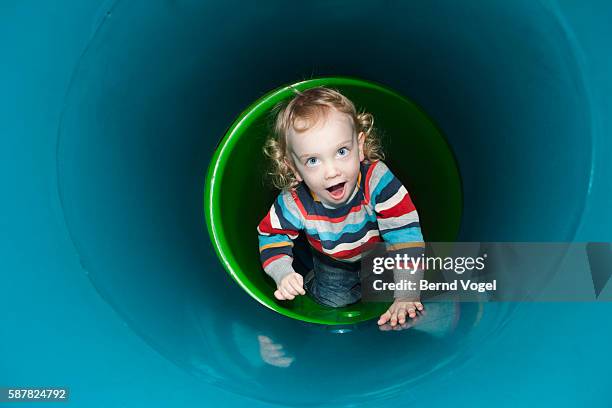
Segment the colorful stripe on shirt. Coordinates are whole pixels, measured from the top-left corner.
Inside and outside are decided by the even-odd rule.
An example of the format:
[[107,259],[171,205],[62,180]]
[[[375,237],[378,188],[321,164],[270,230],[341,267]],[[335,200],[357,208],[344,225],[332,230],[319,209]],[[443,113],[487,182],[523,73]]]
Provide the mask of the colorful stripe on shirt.
[[414,253],[422,250],[422,238],[418,215],[406,189],[381,160],[371,163],[362,163],[357,186],[358,190],[348,203],[338,208],[327,208],[310,191],[304,183],[300,183],[295,189],[282,192],[258,227],[262,265],[267,273],[277,263],[282,263],[284,269],[292,259],[292,239],[296,239],[300,231],[304,231],[308,242],[317,250],[337,260],[351,262],[359,260],[364,252],[370,245],[383,240],[393,246],[394,250],[409,250]]

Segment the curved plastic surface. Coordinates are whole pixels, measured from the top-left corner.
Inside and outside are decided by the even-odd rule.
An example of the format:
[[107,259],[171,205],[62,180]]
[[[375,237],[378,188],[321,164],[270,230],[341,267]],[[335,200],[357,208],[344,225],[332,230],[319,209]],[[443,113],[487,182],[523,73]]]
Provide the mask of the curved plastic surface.
[[210,241],[202,214],[203,185],[215,147],[239,112],[275,87],[315,77],[344,75],[372,80],[414,100],[438,124],[455,156],[462,180],[463,205],[459,240],[558,241],[612,241],[611,191],[612,67],[609,45],[612,6],[604,0],[584,4],[570,1],[456,2],[309,2],[298,5],[237,2],[169,1],[127,2],[88,0],[48,4],[26,0],[1,6],[0,38],[4,39],[2,64],[2,144],[0,166],[3,179],[0,305],[2,326],[0,330],[0,386],[66,385],[72,389],[70,405],[90,407],[127,406],[321,406],[500,406],[609,406],[609,347],[612,335],[610,304],[430,304],[430,315],[410,330],[383,333],[370,321],[347,327],[314,325],[277,314],[248,296],[225,272]]

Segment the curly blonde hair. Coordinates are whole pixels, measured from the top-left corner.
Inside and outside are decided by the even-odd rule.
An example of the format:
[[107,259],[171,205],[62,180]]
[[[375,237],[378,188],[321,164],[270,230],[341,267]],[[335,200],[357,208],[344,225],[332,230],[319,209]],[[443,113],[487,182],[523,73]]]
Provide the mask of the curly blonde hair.
[[294,90],[296,96],[289,100],[280,103],[272,110],[275,117],[274,127],[264,146],[263,151],[266,156],[271,159],[271,167],[268,173],[274,186],[281,190],[294,187],[299,184],[289,164],[290,158],[288,154],[287,136],[290,130],[301,132],[306,131],[316,124],[320,118],[326,114],[330,108],[346,114],[352,119],[355,130],[358,135],[361,131],[365,134],[365,138],[363,147],[365,159],[370,162],[385,159],[380,140],[374,128],[374,117],[369,113],[356,111],[354,104],[337,90],[324,87],[317,87],[302,91]]

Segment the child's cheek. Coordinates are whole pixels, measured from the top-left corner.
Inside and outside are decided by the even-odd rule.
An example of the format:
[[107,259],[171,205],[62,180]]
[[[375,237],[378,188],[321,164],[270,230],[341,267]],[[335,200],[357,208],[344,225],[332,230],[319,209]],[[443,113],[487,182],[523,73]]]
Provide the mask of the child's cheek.
[[305,166],[303,170],[302,171],[302,175],[305,181],[309,183],[316,177],[317,171],[317,167],[319,166],[309,167]]

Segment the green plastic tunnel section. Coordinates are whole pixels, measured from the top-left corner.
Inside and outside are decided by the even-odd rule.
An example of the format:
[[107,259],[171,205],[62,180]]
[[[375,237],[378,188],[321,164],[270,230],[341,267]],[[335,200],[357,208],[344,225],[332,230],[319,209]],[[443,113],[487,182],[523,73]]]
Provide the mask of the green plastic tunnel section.
[[259,260],[256,226],[267,212],[277,193],[265,183],[266,164],[262,149],[270,128],[271,110],[276,104],[294,95],[293,88],[302,90],[317,86],[327,86],[339,90],[355,103],[358,108],[374,114],[377,130],[382,134],[387,161],[395,173],[407,187],[419,212],[424,238],[428,241],[454,241],[459,231],[462,206],[461,180],[454,157],[439,129],[417,105],[393,90],[372,82],[351,78],[334,77],[309,80],[274,90],[252,104],[235,120],[215,151],[207,175],[204,203],[208,230],[214,247],[225,269],[243,289],[262,304],[286,316],[309,322],[327,324],[341,324],[356,323],[377,317],[386,310],[388,304],[377,302],[360,302],[341,308],[331,308],[316,303],[308,296],[299,296],[291,301],[279,301],[274,298],[275,283],[262,270]]

